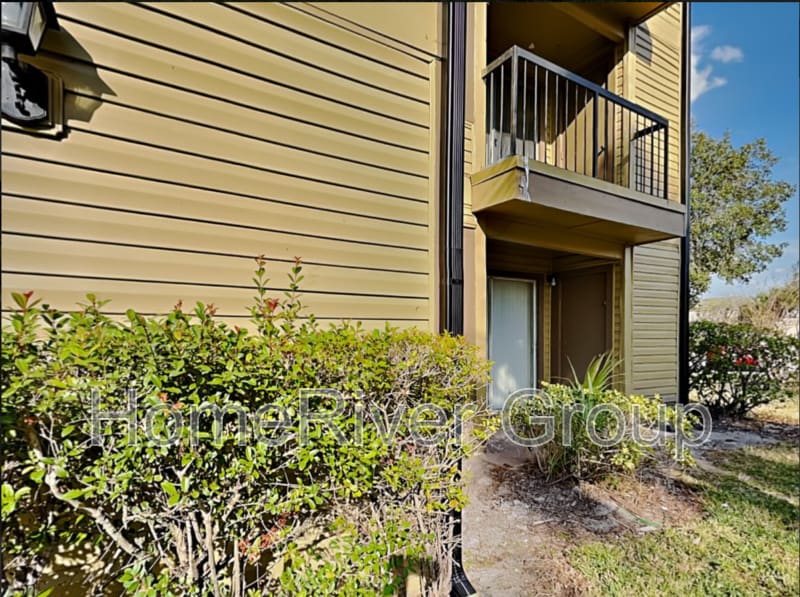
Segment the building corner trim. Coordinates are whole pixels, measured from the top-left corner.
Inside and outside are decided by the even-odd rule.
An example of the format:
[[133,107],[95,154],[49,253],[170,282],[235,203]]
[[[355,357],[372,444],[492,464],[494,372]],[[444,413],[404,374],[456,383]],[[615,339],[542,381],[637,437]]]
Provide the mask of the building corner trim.
[[681,241],[680,296],[679,304],[678,375],[678,401],[682,404],[687,404],[689,400],[689,320],[690,298],[690,225],[691,149],[691,123],[690,119],[691,93],[690,61],[691,51],[691,2],[683,2],[682,37],[682,107],[681,119],[682,139],[682,152],[681,192],[685,207],[685,233]]

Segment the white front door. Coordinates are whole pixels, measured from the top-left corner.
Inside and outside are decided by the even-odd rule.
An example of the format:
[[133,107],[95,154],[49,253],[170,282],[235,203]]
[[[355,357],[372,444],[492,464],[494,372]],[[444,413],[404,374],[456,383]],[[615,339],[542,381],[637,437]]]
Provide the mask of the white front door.
[[535,281],[493,277],[489,281],[489,300],[490,304],[489,325],[489,358],[494,363],[492,367],[492,381],[489,394],[489,406],[494,409],[501,409],[508,395],[517,390],[534,387],[536,382],[536,290]]

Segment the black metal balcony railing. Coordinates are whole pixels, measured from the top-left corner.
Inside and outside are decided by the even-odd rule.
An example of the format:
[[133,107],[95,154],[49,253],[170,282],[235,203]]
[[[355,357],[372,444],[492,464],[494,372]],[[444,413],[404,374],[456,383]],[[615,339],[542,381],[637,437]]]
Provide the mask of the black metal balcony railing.
[[666,197],[668,189],[668,123],[666,119],[542,58],[515,46],[493,61],[484,71],[487,93],[487,166],[514,154],[522,156],[659,197]]

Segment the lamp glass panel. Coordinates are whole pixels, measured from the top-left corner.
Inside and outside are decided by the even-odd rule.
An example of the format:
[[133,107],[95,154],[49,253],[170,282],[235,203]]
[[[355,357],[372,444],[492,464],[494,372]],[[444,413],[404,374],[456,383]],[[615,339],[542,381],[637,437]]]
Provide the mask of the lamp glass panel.
[[28,7],[25,6],[26,2],[2,2],[2,26],[3,30],[12,30],[20,33],[25,31],[25,23]]
[[47,25],[46,17],[45,16],[40,2],[34,3],[34,8],[29,28],[29,36],[34,54],[38,49]]

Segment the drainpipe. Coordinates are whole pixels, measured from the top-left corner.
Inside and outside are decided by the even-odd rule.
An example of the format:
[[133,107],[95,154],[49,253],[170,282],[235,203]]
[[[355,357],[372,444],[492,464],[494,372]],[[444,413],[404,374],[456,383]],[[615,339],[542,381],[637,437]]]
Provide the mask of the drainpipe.
[[[466,4],[462,2],[442,3],[446,25],[446,67],[443,71],[443,98],[441,158],[441,221],[440,225],[441,257],[440,267],[442,273],[440,285],[442,330],[455,335],[463,335],[464,304],[463,223],[465,91],[466,35]],[[451,512],[454,537],[451,595],[458,597],[465,597],[476,594],[463,569],[461,538],[461,512]],[[461,429],[456,427],[455,431],[460,437]],[[462,464],[459,460],[459,475]]]
[[690,261],[690,216],[691,154],[691,124],[690,117],[691,95],[690,83],[691,29],[691,2],[683,2],[684,14],[682,32],[682,43],[683,47],[682,62],[683,94],[681,121],[682,133],[682,149],[683,166],[681,176],[681,191],[685,207],[685,233],[681,241],[681,276],[679,310],[679,344],[678,348],[679,366],[679,392],[678,399],[681,404],[687,404],[689,399],[689,345]]

